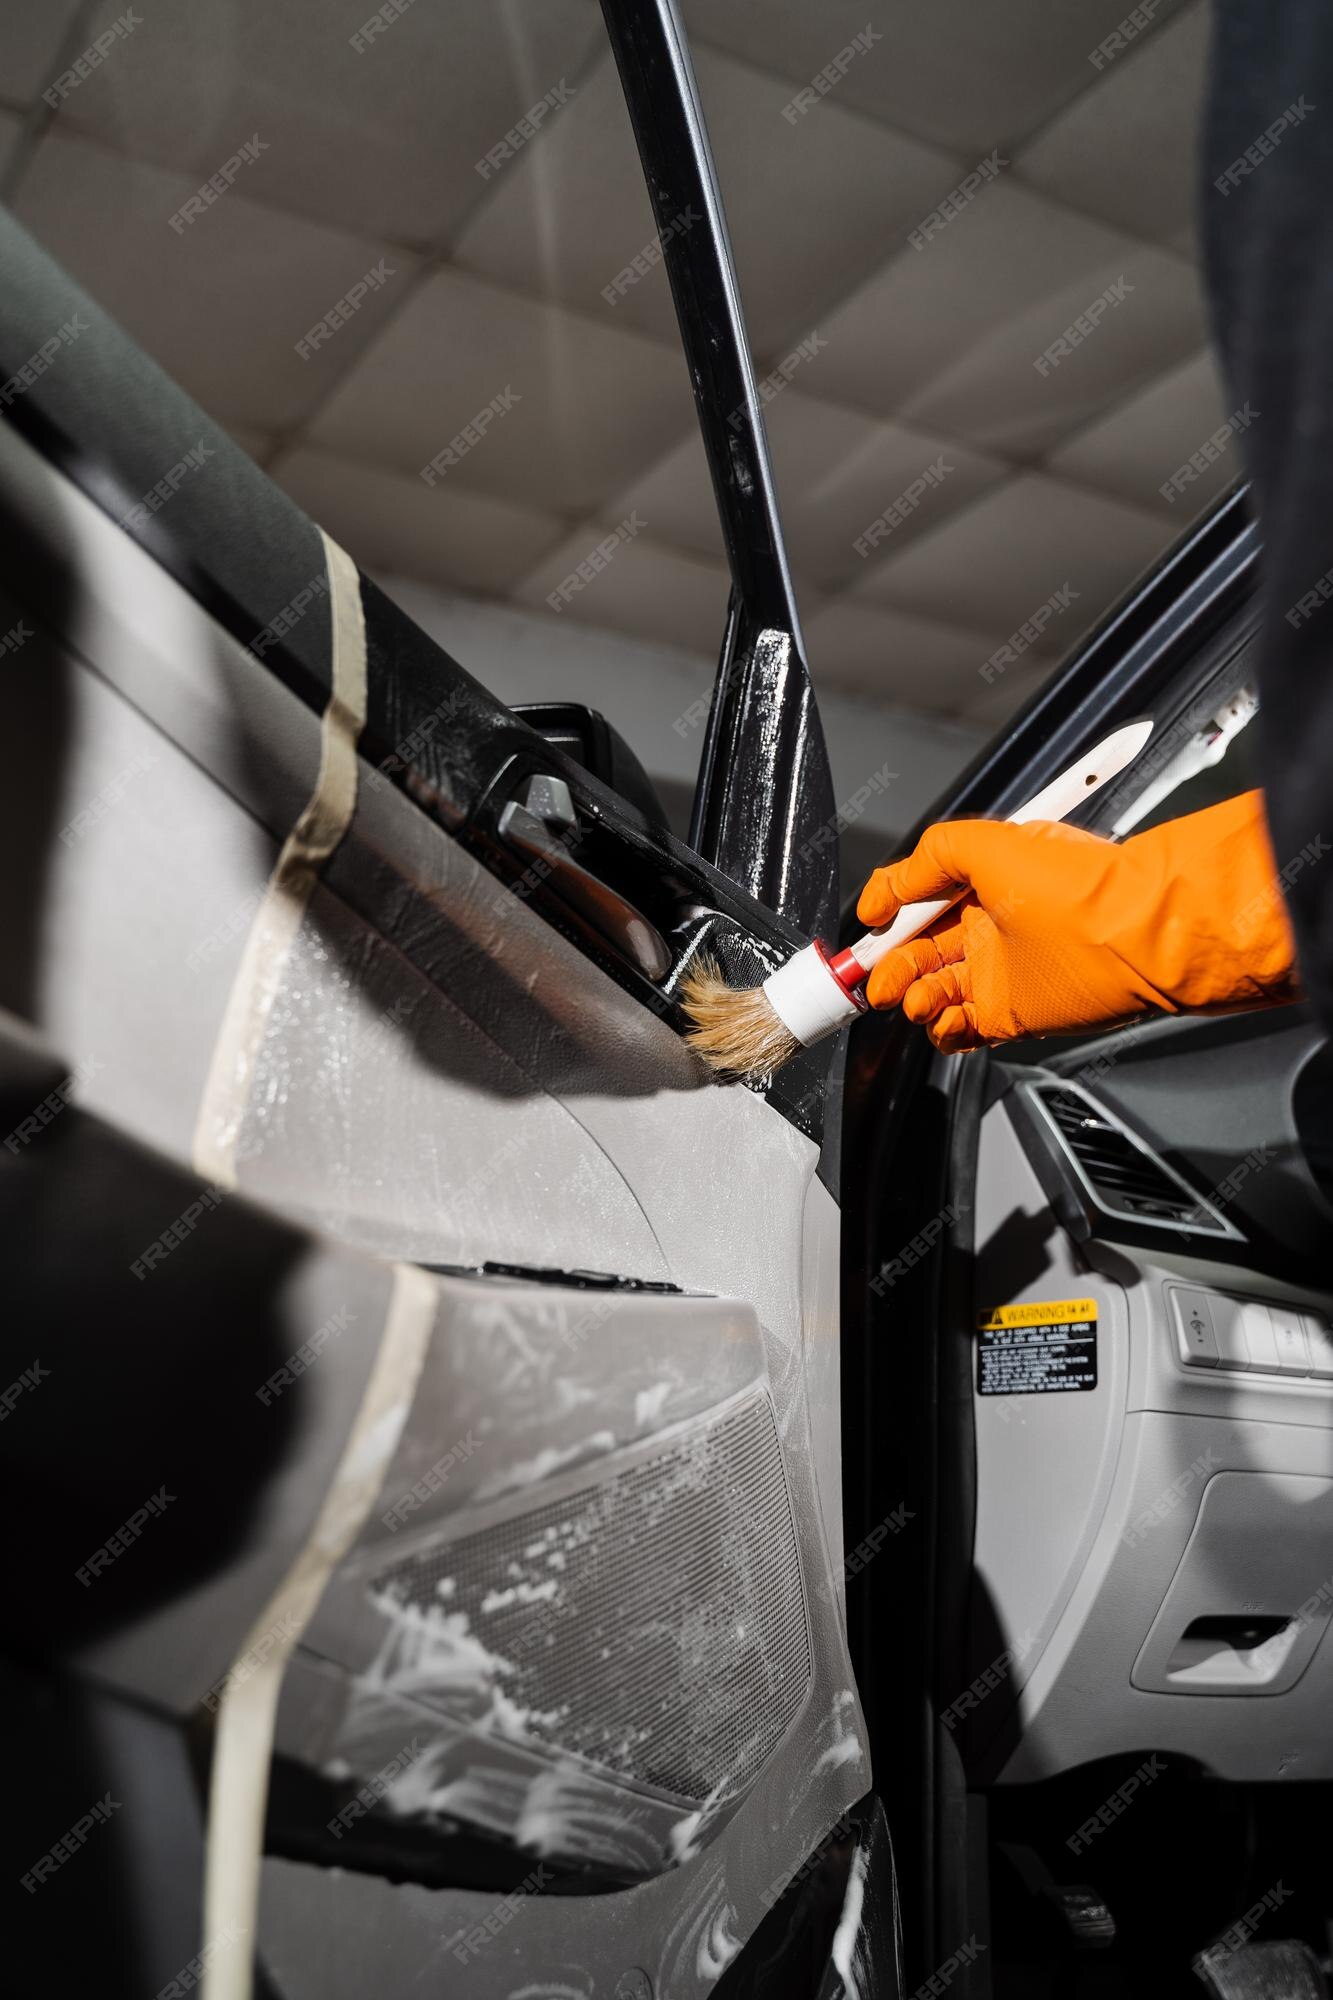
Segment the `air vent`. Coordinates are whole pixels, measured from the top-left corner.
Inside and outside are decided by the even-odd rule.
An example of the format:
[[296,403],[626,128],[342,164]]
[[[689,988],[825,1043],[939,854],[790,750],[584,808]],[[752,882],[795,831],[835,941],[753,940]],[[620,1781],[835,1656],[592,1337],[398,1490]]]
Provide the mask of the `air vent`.
[[1088,1197],[1103,1214],[1153,1227],[1168,1227],[1206,1236],[1239,1239],[1240,1233],[1220,1210],[1169,1166],[1147,1143],[1081,1086],[1067,1083],[1042,1082],[1028,1086],[1028,1094],[1059,1141]]

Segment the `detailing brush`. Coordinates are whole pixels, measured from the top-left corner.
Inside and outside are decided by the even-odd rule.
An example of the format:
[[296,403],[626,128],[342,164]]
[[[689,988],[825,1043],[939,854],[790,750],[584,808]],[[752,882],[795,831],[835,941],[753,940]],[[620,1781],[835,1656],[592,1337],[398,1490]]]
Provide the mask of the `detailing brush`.
[[[903,906],[891,924],[834,954],[818,939],[800,951],[758,987],[738,991],[727,984],[714,961],[703,957],[681,982],[680,997],[690,1025],[685,1038],[712,1067],[730,1076],[753,1079],[773,1074],[803,1047],[808,1047],[869,1009],[862,987],[870,971],[890,951],[919,934],[962,897],[962,889],[951,897]],[[1154,724],[1149,720],[1125,726],[1111,735],[1009,817],[1011,823],[1060,820],[1133,761],[1149,739]]]

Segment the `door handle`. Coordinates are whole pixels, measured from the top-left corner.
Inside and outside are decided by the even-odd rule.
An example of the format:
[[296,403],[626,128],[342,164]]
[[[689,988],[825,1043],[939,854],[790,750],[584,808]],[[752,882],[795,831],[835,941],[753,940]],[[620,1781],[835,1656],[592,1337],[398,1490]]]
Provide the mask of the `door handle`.
[[671,967],[671,955],[661,934],[633,903],[574,859],[570,848],[579,835],[579,821],[567,786],[558,778],[542,776],[529,779],[526,803],[511,799],[501,811],[497,832],[509,848],[527,860],[530,872],[541,870],[538,879],[548,879],[556,893],[602,937],[649,978],[659,981]]

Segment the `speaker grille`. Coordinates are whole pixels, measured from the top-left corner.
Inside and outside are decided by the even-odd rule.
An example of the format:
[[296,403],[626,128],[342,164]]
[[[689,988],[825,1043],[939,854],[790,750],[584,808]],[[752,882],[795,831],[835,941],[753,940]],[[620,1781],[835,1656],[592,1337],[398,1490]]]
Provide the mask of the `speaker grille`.
[[[495,1662],[489,1718],[504,1729],[692,1802],[734,1796],[754,1778],[802,1704],[812,1672],[795,1532],[771,1403],[759,1392],[672,1441],[671,1447],[587,1488],[465,1538],[418,1551],[377,1578],[371,1588],[421,1612],[459,1616]],[[464,1720],[477,1720],[476,1699],[445,1677],[437,1689],[417,1684],[416,1697]]]

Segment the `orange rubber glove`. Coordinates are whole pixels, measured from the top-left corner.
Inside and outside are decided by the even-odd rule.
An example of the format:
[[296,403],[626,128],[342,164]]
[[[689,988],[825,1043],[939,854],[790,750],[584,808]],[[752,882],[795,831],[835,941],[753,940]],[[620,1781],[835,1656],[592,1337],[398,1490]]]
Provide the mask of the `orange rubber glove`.
[[1298,995],[1294,942],[1269,843],[1261,792],[1254,791],[1117,843],[1060,823],[941,822],[927,829],[913,855],[875,872],[860,896],[857,915],[869,927],[884,927],[905,903],[940,897],[962,886],[971,892],[924,934],[887,955],[871,973],[866,991],[874,1007],[902,1006],[909,1020],[925,1024],[936,1047],[952,1053],[1015,1038],[1102,1029],[1147,1012],[1218,1012],[1278,1003]]

